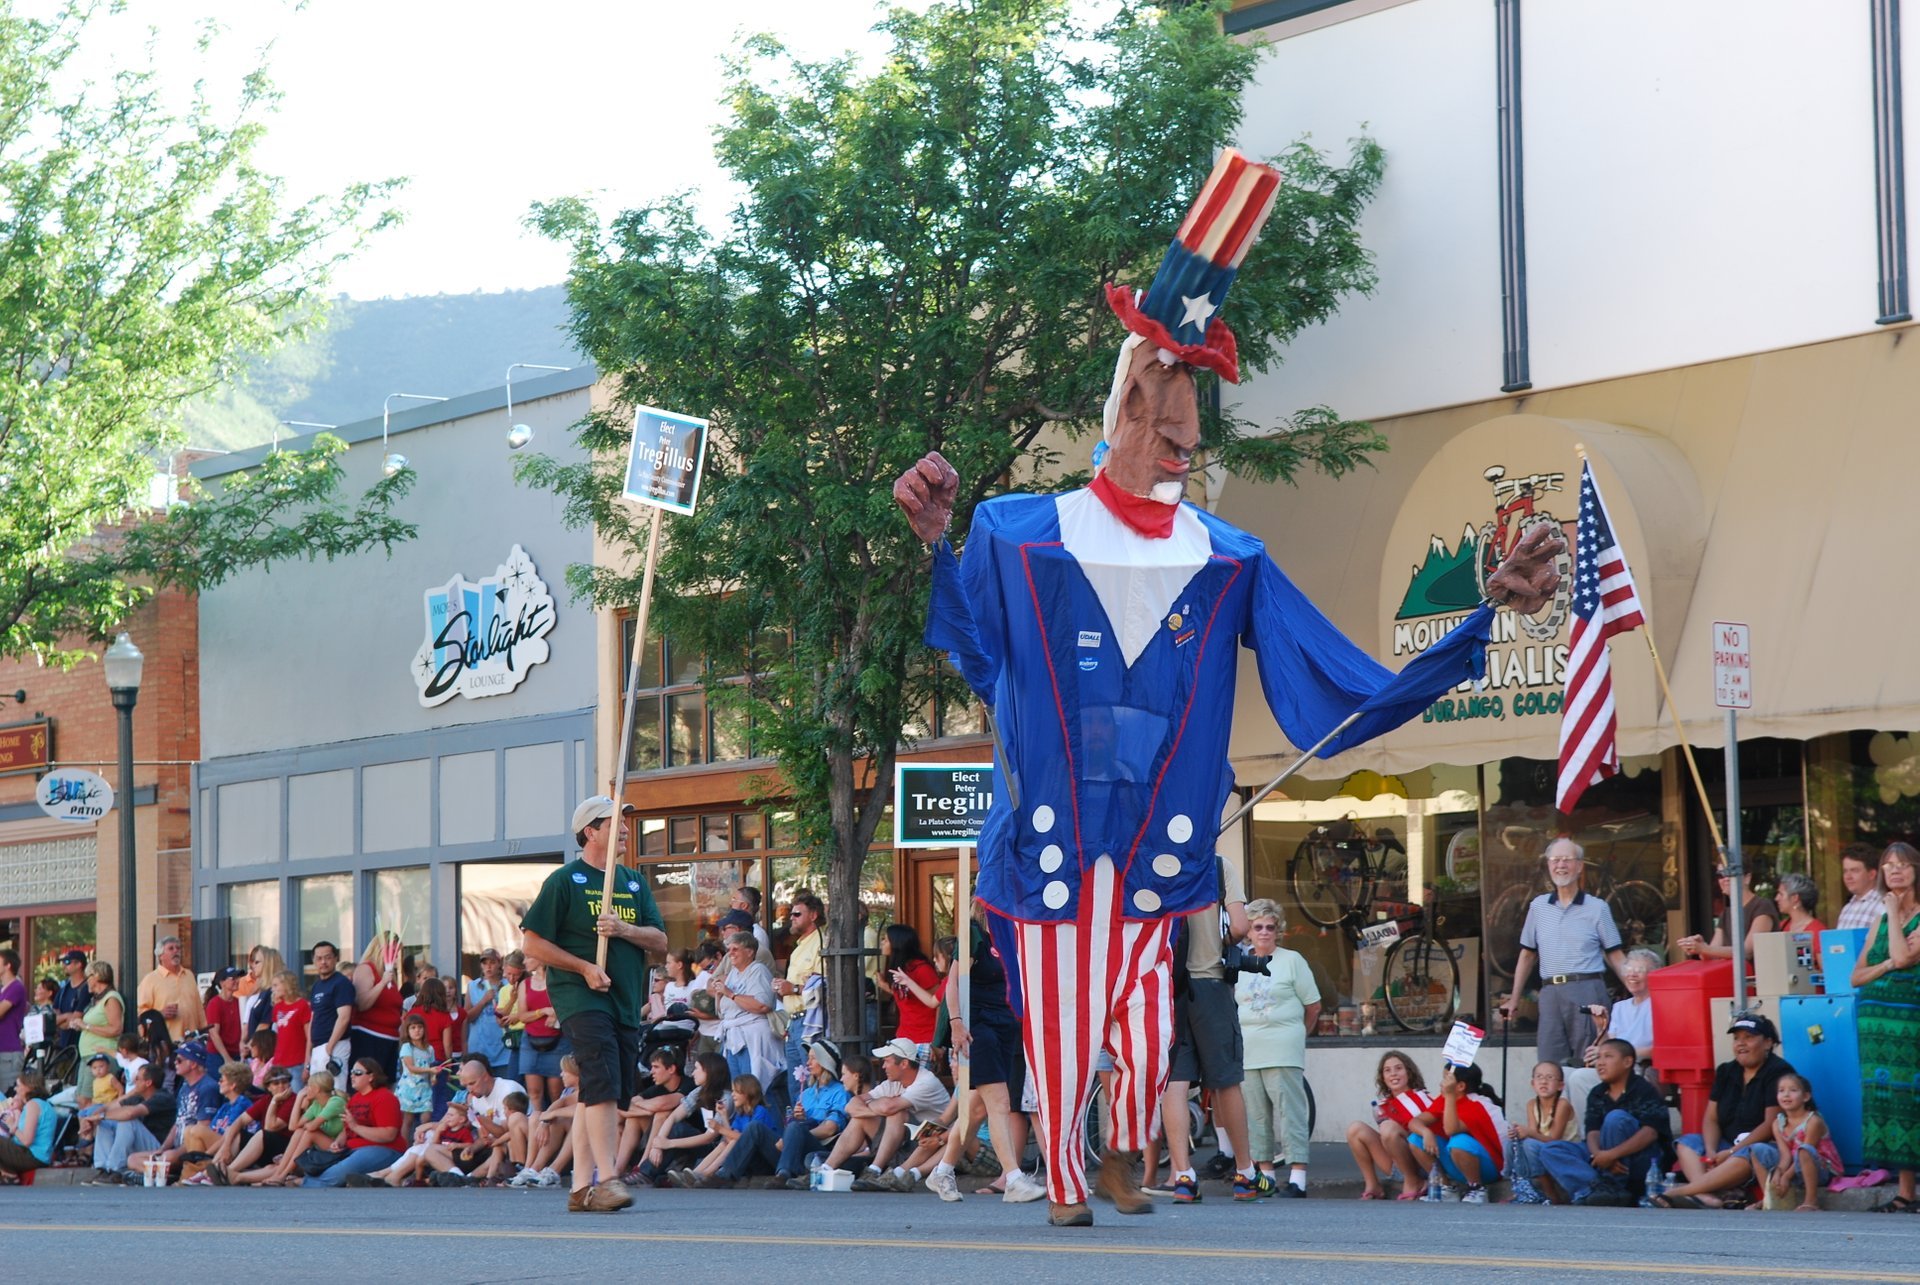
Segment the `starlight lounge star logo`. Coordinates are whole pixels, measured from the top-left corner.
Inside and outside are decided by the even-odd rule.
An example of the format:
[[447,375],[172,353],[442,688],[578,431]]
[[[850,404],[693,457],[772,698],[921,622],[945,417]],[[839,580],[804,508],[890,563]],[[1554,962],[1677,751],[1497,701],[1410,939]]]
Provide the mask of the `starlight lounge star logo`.
[[518,687],[532,667],[550,659],[547,638],[557,620],[554,602],[525,550],[516,543],[493,575],[471,583],[457,572],[445,585],[424,591],[425,635],[411,666],[422,706],[434,707],[462,694],[471,699],[508,694]]

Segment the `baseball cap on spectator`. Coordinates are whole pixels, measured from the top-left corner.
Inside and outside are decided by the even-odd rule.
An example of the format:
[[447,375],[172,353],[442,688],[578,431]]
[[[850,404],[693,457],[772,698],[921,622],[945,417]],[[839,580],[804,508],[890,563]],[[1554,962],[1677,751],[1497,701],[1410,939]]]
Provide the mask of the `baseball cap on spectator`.
[[488,947],[480,952],[479,958],[483,960],[491,959],[497,961],[502,958],[501,953],[496,948]]
[[85,951],[77,949],[70,949],[61,956],[61,964],[84,963],[88,962],[88,956]]
[[231,979],[239,979],[246,975],[242,970],[231,966],[220,969],[215,975],[216,982]]
[[820,1065],[825,1070],[835,1077],[839,1075],[842,1063],[841,1051],[834,1042],[819,1037],[807,1045],[807,1051]]
[[917,1062],[919,1057],[918,1045],[912,1040],[904,1037],[897,1037],[886,1044],[872,1050],[873,1057],[894,1057]]
[[694,991],[689,997],[688,1004],[693,1010],[703,1018],[711,1020],[717,1017],[717,1006],[713,995],[704,989]]
[[1735,1018],[1727,1029],[1728,1034],[1740,1031],[1747,1031],[1778,1044],[1780,1037],[1774,1023],[1766,1015],[1758,1013],[1742,1013]]
[[729,910],[718,919],[717,924],[718,929],[723,932],[733,931],[752,932],[754,924],[753,919],[747,912],[740,910]]
[[178,1045],[175,1050],[175,1059],[187,1058],[199,1063],[202,1067],[211,1072],[217,1071],[224,1061],[214,1050],[197,1040],[189,1040]]
[[[576,835],[594,822],[614,815],[615,805],[610,796],[596,795],[584,800],[574,808],[570,831]],[[630,816],[638,814],[638,808],[630,803],[621,807],[622,814]]]
[[111,1055],[103,1051],[98,1051],[86,1060],[90,1067],[97,1063],[106,1063],[111,1064],[112,1059]]

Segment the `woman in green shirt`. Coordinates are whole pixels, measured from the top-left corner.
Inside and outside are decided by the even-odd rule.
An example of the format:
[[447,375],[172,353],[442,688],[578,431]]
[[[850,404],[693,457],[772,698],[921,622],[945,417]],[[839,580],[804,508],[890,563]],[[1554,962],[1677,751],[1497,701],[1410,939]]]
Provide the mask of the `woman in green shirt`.
[[83,1065],[96,1053],[114,1054],[124,1027],[124,1002],[113,988],[113,968],[106,961],[97,961],[89,966],[86,977],[92,1001],[81,1016],[79,1047],[80,1060]]

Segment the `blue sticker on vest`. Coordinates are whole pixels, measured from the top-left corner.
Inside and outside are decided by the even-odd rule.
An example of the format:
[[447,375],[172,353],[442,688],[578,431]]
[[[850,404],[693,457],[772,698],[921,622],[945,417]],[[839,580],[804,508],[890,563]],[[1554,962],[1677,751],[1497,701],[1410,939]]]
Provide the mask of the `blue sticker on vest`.
[[571,877],[576,884],[584,885],[588,882],[588,878],[584,872],[575,872]]
[[1091,672],[1098,668],[1099,662],[1098,657],[1092,656],[1086,656],[1079,659],[1079,668],[1084,672]]

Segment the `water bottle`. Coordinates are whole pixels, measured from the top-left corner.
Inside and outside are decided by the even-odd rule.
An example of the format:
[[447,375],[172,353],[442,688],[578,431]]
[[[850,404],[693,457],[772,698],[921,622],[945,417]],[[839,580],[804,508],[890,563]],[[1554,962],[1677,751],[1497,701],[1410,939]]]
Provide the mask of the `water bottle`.
[[1671,1184],[1670,1177],[1657,1160],[1648,1167],[1645,1183],[1645,1194],[1640,1203],[1641,1207],[1652,1207],[1653,1199],[1664,1194]]
[[820,1190],[824,1180],[825,1156],[823,1152],[816,1151],[808,1154],[806,1161],[809,1173],[809,1190]]
[[1427,1202],[1434,1203],[1441,1203],[1445,1199],[1443,1182],[1437,1169],[1430,1175],[1422,1199]]

